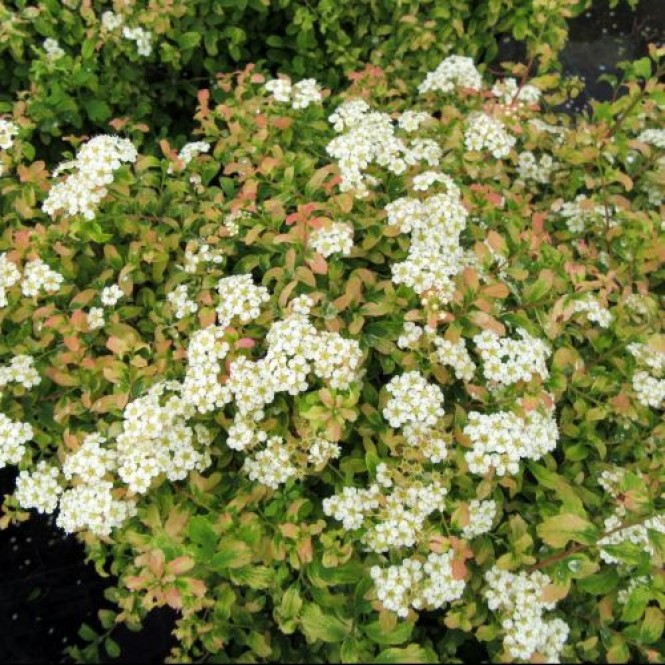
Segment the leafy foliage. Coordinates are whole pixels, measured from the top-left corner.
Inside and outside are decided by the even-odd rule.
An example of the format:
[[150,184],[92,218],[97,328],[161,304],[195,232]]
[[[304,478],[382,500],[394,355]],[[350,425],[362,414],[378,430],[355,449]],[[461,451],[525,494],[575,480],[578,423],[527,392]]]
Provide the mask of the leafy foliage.
[[[41,381],[30,389],[16,382],[3,385],[2,412],[13,421],[30,423],[34,432],[17,466],[27,473],[44,461],[62,469],[92,432],[116,441],[127,409],[161,381],[183,382],[192,361],[187,352],[199,329],[216,326],[220,279],[247,274],[270,295],[257,314],[221,330],[228,352],[214,378],[228,383],[239,359],[257,360],[268,353],[270,328],[290,315],[296,297],[311,298],[309,320],[317,331],[352,340],[362,352],[361,372],[347,385],[337,388],[313,372],[299,393],[278,392],[258,420],[270,437],[281,437],[297,471],[275,489],[247,477],[246,452],[228,444],[238,405],[229,403],[188,418],[211,433],[209,465],[171,482],[160,472],[141,495],[107,472],[115,500],[136,500],[136,512],[108,535],[84,531],[80,535],[100,573],[118,576],[108,595],[119,610],[101,614],[102,636],[83,626],[81,660],[118,652],[111,628],[121,621],[136,629],[151,608],[167,605],[179,612],[173,661],[436,662],[458,658],[463,648],[485,649],[492,661],[512,661],[505,607],[489,606],[487,571],[548,580],[538,600],[569,626],[562,660],[659,660],[663,651],[663,404],[648,405],[634,376],[663,351],[663,146],[643,137],[663,119],[662,50],[624,68],[625,96],[594,107],[591,117],[561,115],[554,110],[567,94],[558,74],[548,71],[530,80],[525,65],[505,72],[520,79],[512,95],[465,88],[416,96],[412,80],[372,65],[354,74],[347,92],[323,91],[323,101],[297,110],[265,93],[266,74],[251,65],[197,92],[194,135],[211,147],[187,163],[166,139],[115,169],[94,217],[47,215],[41,207],[54,186],[46,162],[34,158],[58,118],[77,127],[103,121],[143,92],[140,67],[113,68],[105,45],[98,54],[93,10],[44,1],[31,28],[48,34],[47,14],[69,21],[84,58],[109,58],[104,72],[126,87],[91,82],[82,107],[39,86],[47,64],[34,60],[35,95],[10,105],[19,134],[2,154],[0,251],[21,271],[37,256],[65,279],[56,291],[27,296],[16,281],[6,288],[7,305],[0,310],[0,359],[5,367],[18,355],[32,356]],[[403,196],[425,201],[431,193],[414,188],[414,178],[434,168],[411,162],[404,171],[371,161],[363,167],[374,180],[364,198],[347,189],[327,148],[337,135],[327,118],[343,101],[358,98],[396,120],[412,109],[432,114],[416,132],[440,147],[439,171],[453,180],[468,221],[459,234],[465,262],[452,274],[449,298],[394,281],[393,265],[407,261],[415,239],[389,222],[386,207]],[[349,488],[366,491],[386,474],[406,491],[429,483],[445,490],[444,502],[424,516],[413,543],[383,549],[366,547],[367,524],[348,530],[324,508],[324,500]],[[249,8],[269,24],[267,3],[216,3],[220,34],[211,22],[201,50],[196,26],[205,3],[174,3],[151,15],[164,61],[204,71],[222,33],[244,59]],[[508,412],[522,424],[553,409],[558,434],[555,447],[519,460],[517,473],[475,472],[470,461],[473,417]],[[432,608],[410,605],[402,618],[385,607],[373,571],[409,561],[435,561],[434,555],[448,556],[450,579],[464,582],[463,595]],[[434,462],[388,419],[389,381],[413,371],[443,397],[444,415],[434,419],[447,456]],[[519,330],[548,344],[547,371],[514,381],[490,381],[478,335],[517,339]],[[334,51],[333,41],[316,42],[308,8],[282,1],[299,30],[295,46],[310,57],[274,55],[296,74]],[[503,159],[467,146],[464,135],[479,112],[491,113],[516,141]],[[348,256],[314,252],[310,236],[336,220],[353,226],[353,247]],[[442,361],[433,338],[465,344],[475,366],[470,378],[458,378],[455,364]],[[465,24],[473,35],[498,22],[504,4],[488,2]],[[95,328],[89,316],[109,284],[118,284],[123,295]],[[323,463],[303,462],[315,436],[339,445],[340,453]],[[131,121],[116,123],[140,148],[147,110],[138,105]],[[489,528],[472,535],[474,502],[495,502]],[[330,26],[344,25],[348,4],[319,2]],[[197,307],[179,318],[170,296],[182,284]],[[548,153],[556,166],[529,170],[519,156],[524,152]],[[5,498],[3,526],[27,516],[16,495]],[[224,257],[184,269],[203,245]],[[533,36],[529,13],[511,24],[518,38]],[[401,342],[407,322],[424,328],[418,340]],[[422,51],[405,27],[390,39]],[[541,90],[540,102],[519,99],[527,84]],[[425,60],[409,66],[425,71],[440,59]],[[591,316],[600,310],[611,313],[604,326]],[[21,59],[21,35],[8,47]],[[63,72],[87,72],[63,60]],[[74,149],[86,145],[81,137],[69,137]],[[597,309],[576,307],[591,298]],[[396,138],[411,140],[398,125]],[[416,27],[435,34],[436,25]]]

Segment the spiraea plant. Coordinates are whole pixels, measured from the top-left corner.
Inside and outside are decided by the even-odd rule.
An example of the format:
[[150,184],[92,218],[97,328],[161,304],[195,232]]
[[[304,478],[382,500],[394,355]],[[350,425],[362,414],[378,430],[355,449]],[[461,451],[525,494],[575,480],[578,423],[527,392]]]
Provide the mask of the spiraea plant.
[[73,655],[94,660],[101,643],[114,655],[113,627],[121,621],[135,628],[152,608],[167,605],[178,612],[172,661],[442,662],[468,655],[502,661],[662,660],[665,594],[663,488],[665,353],[662,305],[665,261],[662,50],[651,48],[651,56],[625,66],[621,84],[628,92],[583,117],[555,111],[564,94],[558,75],[528,78],[525,66],[490,81],[465,54],[452,55],[413,86],[409,97],[376,66],[355,74],[348,92],[335,96],[311,79],[272,78],[251,67],[219,79],[220,104],[201,89],[191,141],[182,147],[161,141],[161,154],[143,154],[128,136],[81,137],[60,166],[31,161],[34,126],[20,103],[0,123],[2,217],[0,380],[3,389],[0,463],[19,467],[16,490],[4,503],[3,525],[26,519],[30,509],[55,514],[58,527],[79,535],[100,572],[118,578],[107,594],[117,609],[100,612],[102,632],[82,631],[91,643]]

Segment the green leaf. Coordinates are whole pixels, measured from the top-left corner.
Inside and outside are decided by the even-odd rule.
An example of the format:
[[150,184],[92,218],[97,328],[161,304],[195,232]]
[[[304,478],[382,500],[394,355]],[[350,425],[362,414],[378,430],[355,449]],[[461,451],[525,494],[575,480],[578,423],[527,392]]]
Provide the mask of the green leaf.
[[89,642],[95,641],[98,637],[98,635],[87,623],[83,623],[78,631],[78,636],[82,639]]
[[581,515],[585,514],[583,503],[571,485],[560,475],[537,463],[529,463],[528,468],[537,480],[539,484],[547,488],[555,491],[557,495],[562,501],[564,511]]
[[216,570],[241,568],[251,563],[252,557],[252,553],[250,548],[244,541],[225,538],[218,542],[218,551],[210,560],[209,565]]
[[193,542],[200,546],[200,559],[206,561],[211,557],[217,548],[218,542],[218,535],[206,517],[200,516],[190,518],[188,526],[188,535]]
[[113,658],[117,658],[120,656],[121,652],[120,646],[112,638],[108,637],[104,641],[104,647],[109,657]]
[[109,119],[111,117],[112,113],[110,106],[102,100],[93,98],[86,101],[84,105],[87,113],[91,120],[95,122],[102,122]]
[[603,595],[615,589],[618,584],[620,579],[615,567],[609,567],[604,570],[589,577],[578,581],[578,588],[588,593],[595,595]]
[[351,622],[348,620],[342,620],[332,615],[328,614],[324,615],[318,606],[310,603],[305,606],[300,620],[302,629],[309,642],[320,641],[331,643],[342,642],[351,630]]
[[640,59],[633,62],[633,68],[636,74],[641,77],[645,79],[650,78],[652,70],[651,65],[651,61],[648,57],[644,57]]
[[198,46],[201,40],[201,34],[198,32],[191,31],[180,35],[177,38],[178,45],[180,46],[183,51],[191,50]]
[[537,532],[544,542],[553,547],[558,548],[564,548],[568,542],[572,540],[579,543],[591,545],[596,543],[598,536],[598,530],[592,523],[573,513],[565,513],[545,519],[537,528]]
[[660,639],[665,625],[663,611],[655,607],[647,607],[643,622],[640,629],[640,641],[645,644],[652,644]]
[[638,586],[632,590],[623,608],[621,616],[621,621],[628,623],[633,623],[637,621],[642,617],[651,598],[651,593],[647,588]]
[[231,571],[230,578],[234,583],[246,585],[254,589],[264,589],[270,587],[273,581],[274,573],[273,569],[263,566],[253,566]]
[[410,637],[413,631],[414,623],[404,621],[388,631],[383,630],[379,621],[376,621],[364,627],[365,634],[376,644],[387,645],[397,645],[406,642]]
[[384,650],[374,659],[373,663],[434,663],[438,662],[436,655],[430,650],[422,647],[416,644],[412,644],[402,648],[391,648]]

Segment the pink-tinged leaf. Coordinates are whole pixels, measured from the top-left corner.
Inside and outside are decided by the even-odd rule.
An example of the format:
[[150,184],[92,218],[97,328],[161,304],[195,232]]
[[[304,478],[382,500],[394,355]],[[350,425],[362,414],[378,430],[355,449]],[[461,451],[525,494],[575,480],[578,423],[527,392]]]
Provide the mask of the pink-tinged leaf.
[[128,589],[133,591],[140,589],[144,587],[147,580],[144,576],[130,576],[125,579],[125,584]]
[[163,551],[155,549],[149,553],[148,558],[148,567],[155,577],[160,578],[163,576],[164,570],[165,556]]
[[435,535],[430,538],[429,547],[430,551],[437,553],[442,553],[448,549],[449,542],[449,538],[439,535]]
[[453,579],[458,580],[462,580],[466,578],[467,572],[467,567],[465,561],[462,559],[453,559],[451,565],[452,571],[452,575]]
[[249,349],[253,348],[256,344],[255,340],[245,337],[236,341],[235,346],[236,349]]
[[207,589],[206,585],[202,580],[193,578],[185,578],[189,591],[194,595],[199,598],[204,596]]
[[125,117],[118,117],[120,118],[115,118],[108,122],[109,125],[118,132],[124,128],[129,122],[129,118]]
[[167,574],[180,575],[187,572],[193,568],[195,564],[195,562],[193,558],[185,556],[181,556],[169,562],[166,566]]
[[28,229],[14,232],[14,243],[18,249],[23,249],[27,248],[30,244],[30,238],[32,231]]
[[83,346],[80,338],[73,336],[67,336],[63,338],[64,345],[71,351],[76,352],[80,351]]
[[178,589],[174,587],[168,587],[164,592],[164,598],[167,604],[174,609],[181,609],[183,604],[182,597]]
[[106,347],[114,354],[119,356],[123,355],[127,351],[129,347],[128,343],[124,340],[114,336],[113,336],[108,339],[106,343]]
[[314,273],[323,275],[327,274],[328,270],[328,266],[327,262],[323,256],[317,253],[313,258],[306,261],[308,265]]
[[300,530],[296,524],[292,523],[285,523],[278,526],[283,536],[286,538],[294,539],[298,537]]
[[313,550],[312,541],[310,537],[308,536],[298,543],[296,550],[299,558],[302,563],[310,563],[313,559]]

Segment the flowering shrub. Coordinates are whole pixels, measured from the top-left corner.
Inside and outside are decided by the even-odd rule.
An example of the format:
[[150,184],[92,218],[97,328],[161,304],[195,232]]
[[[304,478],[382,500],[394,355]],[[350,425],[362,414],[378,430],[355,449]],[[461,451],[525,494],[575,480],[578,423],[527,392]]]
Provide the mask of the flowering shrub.
[[179,151],[161,140],[161,155],[142,152],[128,139],[105,135],[72,141],[75,149],[56,169],[34,159],[22,102],[2,122],[1,367],[0,464],[19,467],[16,492],[5,499],[2,525],[26,519],[29,509],[55,514],[58,527],[80,535],[99,571],[119,578],[107,595],[119,609],[100,612],[103,629],[78,656],[93,659],[102,641],[111,656],[118,650],[109,633],[118,621],[136,627],[152,608],[167,605],[178,611],[172,660],[441,662],[472,648],[496,662],[658,659],[662,653],[665,537],[663,470],[665,339],[662,332],[663,247],[662,52],[652,47],[650,56],[624,68],[625,98],[595,106],[592,118],[571,117],[553,111],[563,94],[555,74],[490,81],[466,57],[452,57],[424,77],[415,103],[398,95],[380,70],[369,66],[343,95],[334,96],[311,80],[271,79],[253,67],[219,78],[219,104],[207,89],[199,91],[193,139]]
[[[16,94],[26,104],[26,113],[39,131],[41,147],[55,161],[61,146],[50,147],[53,138],[75,132],[108,132],[108,122],[114,119],[117,131],[133,129],[136,141],[150,128],[149,140],[159,134],[166,137],[189,133],[189,119],[198,88],[214,86],[217,73],[233,71],[246,62],[258,62],[274,72],[281,71],[297,78],[312,77],[338,87],[347,72],[368,60],[410,80],[434,68],[445,55],[460,52],[492,62],[498,55],[497,38],[504,33],[527,45],[527,51],[548,63],[563,45],[567,34],[566,19],[579,14],[591,5],[591,0],[446,0],[383,0],[379,2],[338,2],[331,0],[205,0],[136,2],[128,0],[42,0],[33,4],[22,0],[4,0],[0,5],[0,113],[9,112]],[[606,0],[595,0],[603,7]]]

